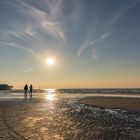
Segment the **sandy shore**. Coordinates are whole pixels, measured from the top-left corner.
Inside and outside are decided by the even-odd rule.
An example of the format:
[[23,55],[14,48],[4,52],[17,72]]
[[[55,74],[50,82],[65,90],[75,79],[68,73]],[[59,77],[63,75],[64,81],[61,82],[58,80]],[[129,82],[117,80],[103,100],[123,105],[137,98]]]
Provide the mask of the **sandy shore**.
[[97,106],[108,108],[118,108],[134,111],[140,111],[140,98],[128,98],[124,97],[126,98],[120,97],[86,97],[88,98],[81,99],[80,102],[81,103],[92,105]]
[[56,96],[48,95],[49,96],[44,95],[43,99],[39,98],[27,99],[18,99],[11,101],[6,101],[0,102],[0,140],[94,140],[136,140],[140,140],[140,111],[134,111],[114,110],[101,108],[88,105],[82,104],[75,98],[73,99],[65,96],[65,98],[57,98],[57,93]]

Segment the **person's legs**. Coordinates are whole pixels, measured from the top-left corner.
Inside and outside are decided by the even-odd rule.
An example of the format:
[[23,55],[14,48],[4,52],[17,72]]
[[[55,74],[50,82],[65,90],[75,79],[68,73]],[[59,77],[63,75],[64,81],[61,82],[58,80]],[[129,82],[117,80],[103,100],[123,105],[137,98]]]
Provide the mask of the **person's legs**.
[[27,91],[26,89],[24,95],[26,99],[27,96]]
[[32,91],[30,91],[30,92],[29,95],[30,93],[30,98],[32,98]]

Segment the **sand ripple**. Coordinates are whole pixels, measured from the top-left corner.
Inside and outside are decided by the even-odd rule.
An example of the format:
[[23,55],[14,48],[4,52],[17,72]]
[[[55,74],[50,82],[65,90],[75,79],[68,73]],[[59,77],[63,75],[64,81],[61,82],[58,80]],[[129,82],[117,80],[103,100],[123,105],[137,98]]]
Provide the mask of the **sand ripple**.
[[3,140],[62,140],[94,140],[119,140],[140,140],[140,112],[130,112],[123,110],[118,109],[112,110],[81,104],[74,100],[63,99],[61,100],[55,100],[54,102],[46,101],[28,103],[20,104],[21,105],[16,104],[12,104],[0,105],[0,139]]

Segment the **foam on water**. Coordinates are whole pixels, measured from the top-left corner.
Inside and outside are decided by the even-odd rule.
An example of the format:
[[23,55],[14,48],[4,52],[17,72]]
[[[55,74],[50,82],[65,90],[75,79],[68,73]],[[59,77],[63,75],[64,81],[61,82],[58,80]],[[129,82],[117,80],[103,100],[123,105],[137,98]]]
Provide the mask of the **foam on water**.
[[[72,89],[73,93],[65,93],[67,92],[60,93],[58,89],[58,91],[56,90],[50,89],[52,90],[46,90],[45,88],[44,92],[42,89],[43,92],[37,93],[38,92],[33,93],[33,98],[39,98],[37,99],[43,98],[41,99],[45,98],[49,100],[53,100],[55,97],[55,99],[60,98],[66,98],[73,99],[71,98],[75,99],[74,98],[76,99],[86,97],[97,97],[95,96],[100,97],[120,97],[127,98],[125,97],[134,98],[140,98],[139,89],[137,94],[135,89],[134,91],[136,92],[134,94],[132,91],[131,95],[129,91],[129,94],[127,90],[127,93],[123,93],[123,94],[119,92],[118,94],[117,91],[114,95],[114,92],[110,93],[105,92],[104,94],[103,92],[97,93],[88,93],[89,91],[87,88],[87,93],[85,89],[82,91],[83,90],[79,90],[81,91],[81,93],[75,93]],[[15,92],[11,91],[13,92],[7,91],[0,91],[0,101],[8,100],[23,99],[24,97],[24,92],[22,91],[18,92],[18,90],[16,91],[15,89]],[[84,91],[84,94],[83,92]]]

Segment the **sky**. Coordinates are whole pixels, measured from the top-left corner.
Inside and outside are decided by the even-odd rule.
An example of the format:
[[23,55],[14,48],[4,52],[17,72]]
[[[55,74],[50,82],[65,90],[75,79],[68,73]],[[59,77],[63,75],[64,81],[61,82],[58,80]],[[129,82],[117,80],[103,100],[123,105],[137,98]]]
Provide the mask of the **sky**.
[[[129,88],[140,87],[140,0],[0,0],[0,83],[7,83],[14,86],[14,88],[21,88],[26,84],[33,84],[34,88],[112,88],[127,87]],[[53,58],[55,62],[54,65],[47,65],[45,61],[49,57]]]

